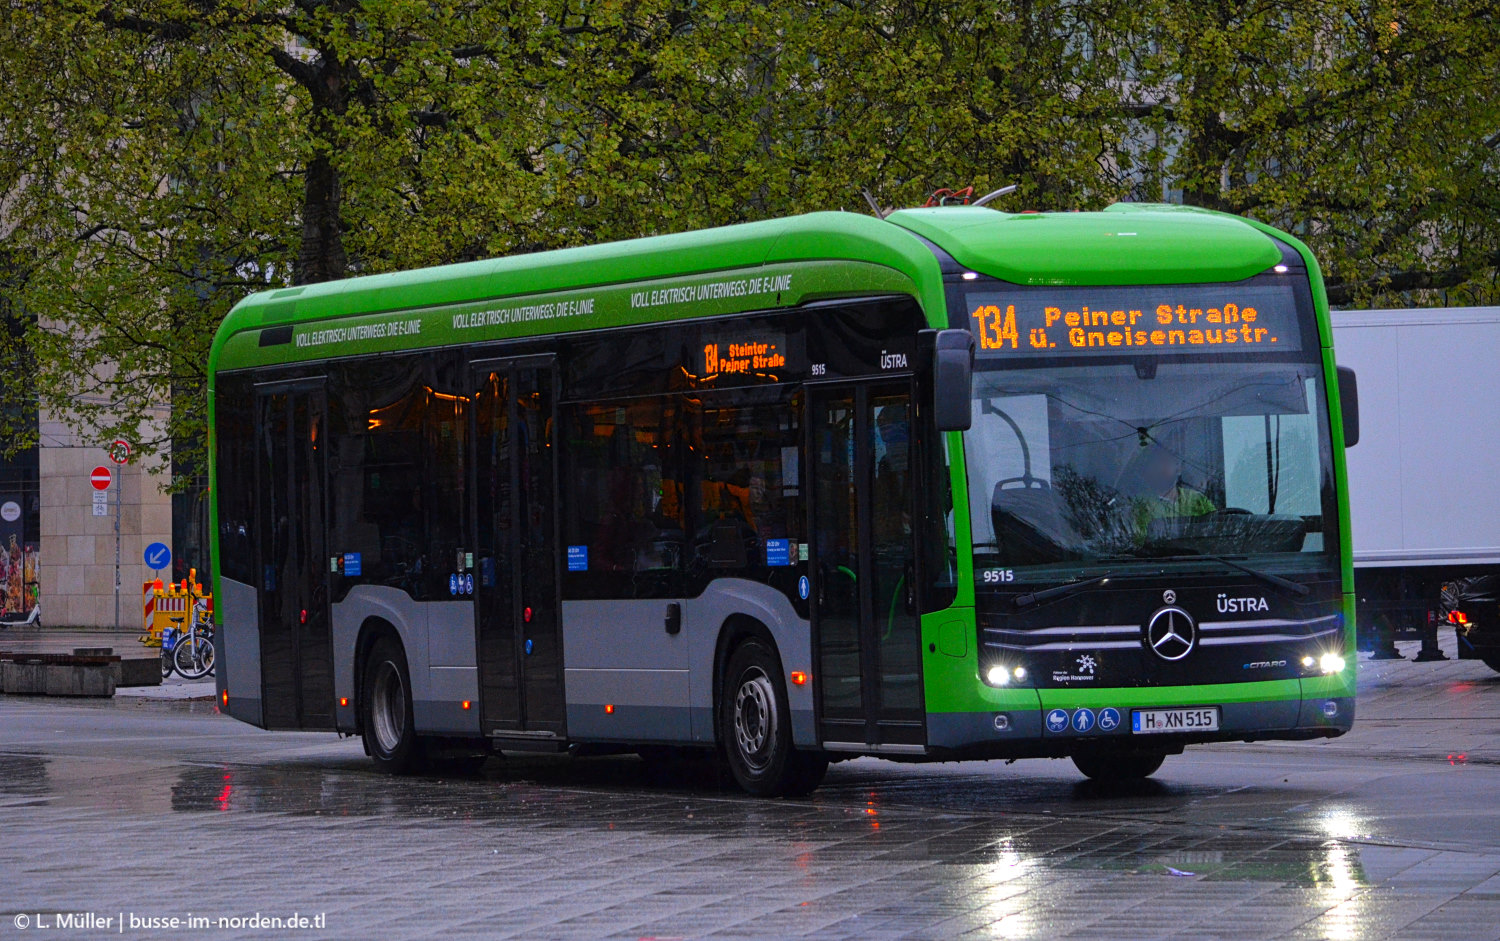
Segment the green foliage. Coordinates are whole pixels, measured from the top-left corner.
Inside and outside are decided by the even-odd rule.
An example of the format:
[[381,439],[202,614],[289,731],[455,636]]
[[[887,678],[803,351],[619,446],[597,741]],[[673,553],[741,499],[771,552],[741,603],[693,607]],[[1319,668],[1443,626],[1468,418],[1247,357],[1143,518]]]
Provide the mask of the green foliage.
[[[624,0],[366,0],[6,0],[0,31],[0,207],[13,308],[35,318],[23,338],[41,401],[99,439],[133,437],[149,452],[203,439],[205,359],[215,326],[235,300],[259,288],[745,221],[816,209],[863,209],[862,186],[887,205],[914,205],[939,186],[1020,184],[1001,208],[1095,208],[1118,199],[1175,199],[1255,216],[1305,236],[1325,264],[1336,303],[1494,303],[1500,294],[1500,85],[1494,53],[1500,34],[1490,0],[1419,2],[1168,0],[930,0],[922,3]],[[172,406],[166,422],[144,423],[149,405]]]

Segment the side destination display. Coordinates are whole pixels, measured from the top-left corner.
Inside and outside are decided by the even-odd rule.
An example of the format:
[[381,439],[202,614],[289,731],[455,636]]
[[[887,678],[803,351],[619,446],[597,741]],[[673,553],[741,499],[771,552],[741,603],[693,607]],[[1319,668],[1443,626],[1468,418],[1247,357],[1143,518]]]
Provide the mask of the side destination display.
[[1060,355],[1120,355],[1144,349],[1150,352],[1298,352],[1303,347],[1294,292],[1289,287],[1275,284],[1232,285],[1176,285],[1088,288],[1029,288],[967,292],[963,297],[980,355],[1019,356]]

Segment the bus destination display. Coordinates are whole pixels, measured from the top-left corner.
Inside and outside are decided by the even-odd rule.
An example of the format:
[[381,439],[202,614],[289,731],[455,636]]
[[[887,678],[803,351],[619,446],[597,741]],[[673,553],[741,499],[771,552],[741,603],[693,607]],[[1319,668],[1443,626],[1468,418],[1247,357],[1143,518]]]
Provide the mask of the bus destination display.
[[1135,352],[1179,353],[1294,352],[1302,349],[1295,300],[1289,287],[1275,286],[1178,285],[1143,287],[1020,289],[1002,292],[970,292],[965,295],[969,326],[974,333],[980,355],[1120,355]]
[[785,335],[758,334],[734,339],[722,339],[704,338],[699,375],[706,379],[724,376],[742,375],[775,378],[786,371],[788,363]]

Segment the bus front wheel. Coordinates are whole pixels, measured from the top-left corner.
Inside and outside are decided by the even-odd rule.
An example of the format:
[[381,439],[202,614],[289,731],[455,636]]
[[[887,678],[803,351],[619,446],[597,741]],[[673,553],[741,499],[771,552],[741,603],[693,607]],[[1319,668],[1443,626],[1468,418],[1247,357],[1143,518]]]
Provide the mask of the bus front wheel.
[[1106,783],[1134,781],[1145,779],[1155,773],[1163,765],[1166,755],[1159,753],[1125,753],[1096,752],[1072,755],[1072,759],[1078,770],[1090,779]]
[[394,774],[406,774],[416,769],[419,756],[418,743],[414,728],[409,675],[404,655],[399,645],[386,637],[374,644],[367,658],[363,674],[364,688],[361,697],[363,742],[378,771]]
[[801,796],[818,787],[827,768],[827,759],[822,754],[799,751],[793,747],[787,698],[777,657],[764,643],[750,639],[739,646],[728,661],[720,708],[720,734],[731,773],[741,788],[756,796]]

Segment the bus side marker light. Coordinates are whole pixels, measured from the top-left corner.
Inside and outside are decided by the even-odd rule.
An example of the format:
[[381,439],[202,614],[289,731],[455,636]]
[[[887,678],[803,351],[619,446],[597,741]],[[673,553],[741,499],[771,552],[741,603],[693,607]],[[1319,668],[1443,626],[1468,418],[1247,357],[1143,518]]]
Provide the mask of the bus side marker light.
[[461,706],[463,710],[470,710],[472,705],[471,701],[463,700]]
[[227,688],[221,692],[221,701],[223,706],[227,708],[228,694]]
[[604,707],[604,711],[606,715],[611,715],[615,713],[615,708],[613,704],[606,704]]
[[348,697],[340,697],[339,703],[340,707],[346,707],[349,705],[349,701]]
[[806,684],[808,678],[806,673],[801,671],[793,671],[790,675],[790,680],[793,685],[800,686]]

